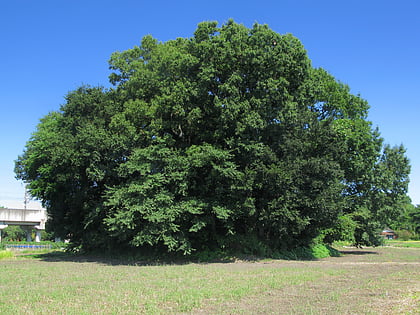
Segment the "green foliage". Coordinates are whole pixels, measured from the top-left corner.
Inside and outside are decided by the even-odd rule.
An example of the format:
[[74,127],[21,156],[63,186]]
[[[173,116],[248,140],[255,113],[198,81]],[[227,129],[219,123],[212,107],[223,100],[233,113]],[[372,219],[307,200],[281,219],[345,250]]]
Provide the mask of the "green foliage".
[[411,239],[416,239],[420,237],[420,207],[412,205],[410,199],[407,197],[406,202],[403,206],[403,210],[400,214],[398,218],[390,225],[394,230],[398,230],[405,231],[411,234]]
[[205,262],[224,261],[228,261],[230,260],[232,256],[228,255],[224,252],[221,250],[208,250],[202,249],[202,250],[192,255],[192,258],[197,260],[199,262]]
[[[367,162],[365,170],[361,173],[355,172],[350,177],[357,175],[354,183],[349,183],[346,189],[345,194],[346,203],[343,209],[345,221],[339,221],[336,227],[326,232],[326,241],[330,243],[331,241],[338,240],[352,241],[356,246],[377,246],[382,244],[382,239],[379,235],[382,229],[388,226],[393,226],[405,212],[410,203],[407,193],[409,178],[410,167],[409,162],[406,156],[404,147],[398,146],[392,148],[388,145],[382,146],[382,140],[378,138],[377,131],[372,132],[373,146],[377,146],[377,152],[373,151],[373,154],[366,155],[362,154],[363,161]],[[351,166],[348,170],[352,170]]]
[[0,249],[0,260],[3,259],[12,258],[14,256],[13,253],[13,252],[6,250],[1,250],[1,247]]
[[348,242],[355,243],[355,233],[357,226],[357,224],[353,218],[353,214],[343,215],[338,217],[335,225],[331,228],[324,230],[319,239],[328,244],[332,244],[334,241],[339,240]]
[[23,227],[10,225],[11,226],[9,226],[1,231],[2,235],[2,240],[5,241],[15,241],[26,240],[26,231],[22,228]]
[[409,221],[412,222],[412,229],[416,234],[420,235],[420,205],[417,205],[416,207],[412,209],[412,210],[409,214]]
[[[8,227],[2,230],[2,240],[10,242],[11,241],[26,241],[27,233],[25,229],[21,226],[9,225]],[[41,240],[49,241],[53,239],[52,235],[44,230],[42,230],[41,233]],[[35,239],[35,229],[31,228],[31,237]]]
[[406,230],[396,230],[395,232],[398,238],[398,240],[406,241],[413,240],[415,239],[415,235],[411,232]]
[[130,249],[136,248],[190,254],[207,251],[240,251],[254,255],[266,255],[295,248],[307,248],[323,235],[330,242],[338,238],[369,240],[379,226],[392,221],[400,213],[408,179],[409,166],[403,148],[382,147],[382,140],[367,120],[368,106],[366,101],[350,93],[349,87],[337,81],[323,69],[313,69],[301,42],[290,34],[281,35],[258,23],[251,28],[230,21],[220,27],[214,22],[200,23],[192,38],[182,38],[162,43],[147,35],[138,47],[112,54],[110,61],[112,89],[82,87],[70,93],[61,109],[44,117],[16,163],[16,176],[27,182],[32,195],[43,201],[49,215],[48,228],[54,236],[71,239],[73,248],[81,250]]
[[297,260],[309,260],[320,259],[330,257],[337,257],[341,255],[339,251],[329,246],[321,244],[317,244],[307,247],[298,247],[290,250],[274,252],[271,256],[276,259]]
[[311,247],[312,254],[314,258],[319,259],[330,257],[338,257],[342,254],[340,252],[332,247],[326,245],[320,244],[314,245],[316,246]]

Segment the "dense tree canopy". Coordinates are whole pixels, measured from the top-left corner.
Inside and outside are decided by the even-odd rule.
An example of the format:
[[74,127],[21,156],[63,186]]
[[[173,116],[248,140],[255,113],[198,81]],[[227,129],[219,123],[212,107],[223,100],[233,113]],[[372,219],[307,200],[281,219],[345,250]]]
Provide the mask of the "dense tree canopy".
[[29,183],[30,193],[43,202],[49,213],[49,227],[59,236],[68,238],[85,248],[150,247],[185,253],[204,249],[259,250],[268,253],[281,249],[307,245],[317,238],[334,239],[346,233],[358,242],[400,214],[399,209],[407,189],[409,166],[403,147],[391,148],[383,145],[379,134],[367,120],[368,104],[322,69],[314,69],[301,42],[290,34],[281,35],[258,23],[251,28],[230,21],[220,27],[214,22],[200,23],[192,38],[182,38],[162,43],[149,36],[144,37],[139,47],[112,54],[110,61],[112,89],[82,87],[68,95],[61,109],[44,117],[16,163],[17,177]]

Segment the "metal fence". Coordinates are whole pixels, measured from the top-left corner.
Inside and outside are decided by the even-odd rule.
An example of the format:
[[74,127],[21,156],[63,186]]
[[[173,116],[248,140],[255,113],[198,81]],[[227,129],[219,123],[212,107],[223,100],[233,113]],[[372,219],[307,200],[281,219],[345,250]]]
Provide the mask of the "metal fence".
[[40,245],[32,244],[6,244],[5,247],[7,249],[25,250],[29,249],[34,250],[48,249],[51,250],[52,246],[49,244]]

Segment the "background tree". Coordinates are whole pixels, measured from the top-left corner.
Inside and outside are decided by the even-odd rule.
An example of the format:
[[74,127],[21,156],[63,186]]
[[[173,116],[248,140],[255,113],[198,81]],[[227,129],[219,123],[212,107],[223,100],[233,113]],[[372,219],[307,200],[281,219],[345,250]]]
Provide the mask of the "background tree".
[[11,225],[1,231],[2,235],[2,239],[6,241],[19,241],[26,240],[26,231],[20,226],[13,226]]
[[400,238],[405,234],[405,238],[414,239],[419,239],[420,235],[420,214],[419,207],[414,206],[411,202],[410,198],[406,197],[405,204],[402,205],[403,209],[399,216],[389,227],[396,231],[398,237]]
[[418,204],[416,207],[412,209],[413,210],[409,212],[410,220],[412,223],[412,230],[417,234],[417,238],[420,238],[420,207]]

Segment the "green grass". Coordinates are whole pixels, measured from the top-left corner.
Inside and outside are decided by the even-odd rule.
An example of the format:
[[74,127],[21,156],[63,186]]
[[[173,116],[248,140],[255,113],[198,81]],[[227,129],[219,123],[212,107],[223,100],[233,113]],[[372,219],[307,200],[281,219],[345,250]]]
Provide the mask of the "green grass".
[[420,248],[420,241],[408,241],[390,240],[386,240],[385,245],[388,246],[398,247],[415,248]]
[[[391,314],[408,313],[418,307],[420,278],[419,272],[420,250],[415,248],[406,249],[385,247],[372,250],[349,252],[343,256],[316,261],[299,261],[267,260],[251,262],[215,263],[200,264],[194,263],[151,265],[128,264],[122,260],[97,259],[85,256],[72,256],[61,253],[4,259],[0,261],[0,314],[97,314],[186,314],[205,313],[218,314],[228,313],[239,314],[268,313],[297,314],[378,314]],[[394,309],[401,304],[402,309]]]
[[0,261],[1,259],[12,258],[14,256],[13,253],[13,252],[6,250],[0,250]]
[[[8,273],[2,280],[8,285],[0,284],[0,302],[12,299],[16,295],[12,292],[20,291],[18,301],[9,301],[8,305],[4,304],[0,309],[6,313],[19,313],[21,307],[30,307],[34,309],[47,309],[51,312],[57,312],[64,304],[69,314],[86,313],[113,313],[138,312],[142,313],[177,312],[188,312],[205,304],[212,304],[218,301],[236,301],[251,295],[291,285],[299,285],[309,281],[316,281],[326,274],[318,268],[310,268],[303,270],[285,267],[281,269],[271,268],[235,268],[233,264],[217,264],[205,265],[197,264],[157,266],[117,266],[92,263],[81,263],[67,262],[51,263],[39,261],[36,265],[22,262],[13,266],[7,265]],[[340,270],[334,270],[328,274],[342,274]],[[4,270],[0,264],[0,273],[5,274]],[[37,282],[36,291],[32,284]]]

